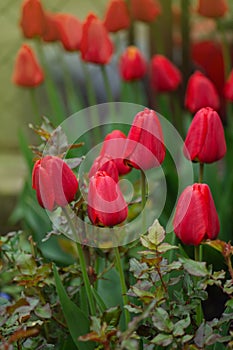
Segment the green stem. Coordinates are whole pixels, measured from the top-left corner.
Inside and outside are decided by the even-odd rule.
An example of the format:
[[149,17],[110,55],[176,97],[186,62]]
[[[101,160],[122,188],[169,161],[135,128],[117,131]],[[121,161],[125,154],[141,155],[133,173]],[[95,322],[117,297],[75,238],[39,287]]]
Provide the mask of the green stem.
[[184,81],[184,85],[185,87],[188,80],[190,72],[190,61],[191,63],[190,56],[190,0],[181,0],[181,6],[182,10],[181,23],[182,44],[182,64]]
[[111,87],[109,80],[109,79],[106,68],[105,64],[100,66],[102,74],[105,87],[106,94],[107,98],[107,102],[113,102],[114,100]]
[[218,23],[218,27],[221,35],[222,40],[222,44],[223,56],[225,68],[225,78],[227,78],[229,73],[230,73],[231,67],[231,59],[230,48],[227,41],[226,36],[226,32],[223,27],[221,19],[219,19],[217,23]]
[[143,213],[142,214],[142,234],[144,234],[146,229],[146,211],[144,210],[145,208],[147,197],[147,193],[146,178],[145,174],[143,170],[141,170],[141,204]]
[[[123,298],[123,302],[124,306],[129,304],[128,303],[127,288],[126,286],[124,274],[120,257],[119,248],[117,247],[114,248],[116,261],[116,266],[119,272],[120,281],[121,285],[122,294]],[[125,327],[127,330],[127,325],[129,324],[130,320],[130,316],[129,311],[125,308],[124,307],[125,323]]]
[[[78,253],[81,270],[85,288],[89,304],[90,308],[91,315],[94,316],[96,313],[95,305],[92,292],[91,289],[91,287],[89,279],[87,272],[85,260],[81,244],[78,241],[76,244]],[[70,228],[72,232],[74,237],[76,236],[76,230],[72,221],[66,208],[63,207],[62,210],[66,218]]]
[[200,163],[199,166],[199,183],[202,183],[203,182],[204,170],[204,163]]
[[39,107],[37,101],[36,97],[36,93],[35,88],[30,88],[32,89],[29,89],[30,98],[33,110],[34,115],[35,113],[36,120],[38,120],[38,118],[40,115]]

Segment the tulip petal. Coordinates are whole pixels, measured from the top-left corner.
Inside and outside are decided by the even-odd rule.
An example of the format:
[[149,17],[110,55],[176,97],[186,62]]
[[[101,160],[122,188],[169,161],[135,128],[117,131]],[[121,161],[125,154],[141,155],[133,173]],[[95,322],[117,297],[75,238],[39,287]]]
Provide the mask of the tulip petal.
[[207,208],[208,208],[208,224],[206,234],[209,239],[216,239],[220,229],[220,225],[218,215],[215,206],[213,198],[208,185],[204,184],[202,184],[201,191],[205,200]]

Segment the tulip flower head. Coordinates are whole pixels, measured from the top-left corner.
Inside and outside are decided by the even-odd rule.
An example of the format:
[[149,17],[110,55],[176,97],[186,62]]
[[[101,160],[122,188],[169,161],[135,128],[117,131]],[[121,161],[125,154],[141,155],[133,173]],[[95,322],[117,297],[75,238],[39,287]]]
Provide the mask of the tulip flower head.
[[100,155],[105,156],[103,155],[108,155],[111,157],[115,164],[118,170],[119,175],[124,175],[130,172],[132,168],[126,165],[125,165],[123,157],[127,138],[125,134],[122,131],[118,130],[113,130],[111,133],[107,134],[104,140],[103,145],[100,152]]
[[76,193],[78,189],[78,182],[75,175],[66,163],[61,159],[55,156],[46,156],[35,163],[33,170],[32,177],[32,187],[36,190],[37,198],[39,203],[42,207],[52,211],[58,206],[64,207],[69,203],[73,201]]
[[130,0],[130,3],[131,15],[134,20],[137,20],[145,22],[151,22],[155,20],[157,16],[161,14],[161,7],[158,1],[156,0]]
[[177,205],[176,209],[173,223],[174,231],[177,236],[184,244],[191,245],[198,245],[205,239],[216,239],[220,229],[219,221],[215,206],[209,187],[205,184],[195,183],[184,190],[179,199]]
[[226,0],[199,0],[197,11],[200,15],[207,17],[214,18],[218,18],[224,16],[225,14],[228,10],[228,8]]
[[59,36],[57,24],[56,17],[53,13],[45,12],[45,29],[42,35],[43,40],[47,42],[54,42],[58,40],[59,40]]
[[55,18],[57,23],[58,35],[61,42],[65,50],[70,51],[76,51],[80,49],[80,46],[82,34],[82,24],[79,20],[79,19],[74,16],[70,14],[58,13],[60,14],[56,14]]
[[226,99],[233,102],[233,70],[232,70],[225,84],[224,90],[224,94]]
[[26,38],[32,38],[38,36],[42,36],[44,32],[45,28],[45,13],[42,6],[40,0],[25,0],[22,5],[22,9],[21,16],[20,25],[22,29],[23,33]]
[[102,171],[98,171],[95,175],[90,178],[89,188],[88,195],[88,215],[92,223],[95,225],[113,226],[118,224],[124,221],[127,217],[128,212],[128,208],[120,189],[118,185],[106,172]]
[[188,110],[192,113],[196,112],[203,107],[211,107],[216,110],[219,110],[220,104],[220,100],[214,85],[209,79],[200,72],[197,71],[191,75],[189,79],[186,91],[185,100],[185,105]]
[[83,25],[83,31],[80,46],[81,56],[84,61],[92,63],[101,64],[107,64],[110,60],[112,56],[113,52],[113,45],[111,41],[108,33],[102,21],[97,18],[94,14],[90,14],[87,18]]
[[151,64],[151,75],[152,87],[158,92],[168,92],[176,90],[180,84],[182,80],[181,74],[177,67],[168,59],[165,56],[157,54],[152,57]]
[[163,161],[165,157],[165,145],[164,145],[162,129],[158,118],[155,112],[146,108],[137,114],[134,119],[130,130],[128,136],[125,151],[125,160],[126,164],[138,169],[146,170],[160,165]]
[[193,161],[197,161],[203,163],[211,163],[223,158],[226,152],[226,144],[225,140],[224,131],[221,120],[217,112],[210,107],[206,107],[199,110],[195,115],[189,128],[188,133],[185,140],[184,153],[187,158]]
[[27,45],[25,44],[21,46],[21,47],[17,54],[15,62],[13,74],[12,79],[15,84],[22,87],[35,87],[43,83],[44,79],[44,75],[42,70],[38,62],[32,49]]
[[111,0],[109,4],[108,5],[103,22],[106,28],[109,32],[116,32],[120,30],[126,29],[129,27],[130,23],[130,19],[127,6],[125,1],[123,0]]
[[115,182],[118,182],[118,170],[116,165],[114,161],[110,157],[106,155],[102,156],[100,154],[95,160],[89,172],[89,178],[93,176],[94,176],[97,171],[105,171],[109,176],[113,178]]
[[134,46],[130,46],[126,48],[126,49],[121,55],[120,57],[119,68],[122,79],[126,81],[131,81],[143,78],[146,73],[147,66],[146,65],[146,61],[142,54],[138,48]]

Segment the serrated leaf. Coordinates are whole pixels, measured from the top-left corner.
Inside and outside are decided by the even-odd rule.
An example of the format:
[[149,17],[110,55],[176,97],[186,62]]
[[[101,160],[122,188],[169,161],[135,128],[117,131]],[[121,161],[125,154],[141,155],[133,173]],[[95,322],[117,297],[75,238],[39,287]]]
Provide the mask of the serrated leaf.
[[157,329],[164,332],[168,332],[169,333],[173,331],[174,325],[170,319],[167,311],[160,307],[156,308],[155,312],[152,318],[153,324]]
[[139,289],[134,286],[131,288],[135,295],[139,297],[142,301],[148,304],[149,303],[154,299],[155,299],[155,297],[153,293],[143,290]]
[[163,242],[165,243],[161,243],[158,247],[157,251],[160,253],[164,253],[170,250],[174,249],[178,249],[178,247],[173,245],[168,244],[170,243]]
[[163,334],[159,334],[154,338],[152,339],[151,343],[158,345],[164,346],[168,346],[169,345],[173,342],[173,338],[172,335],[165,334],[161,333]]
[[209,246],[210,246],[216,250],[222,253],[223,253],[226,245],[226,242],[219,240],[208,240],[204,243]]
[[102,322],[107,322],[105,323],[109,326],[116,327],[118,325],[120,318],[121,314],[121,310],[120,306],[115,306],[117,307],[112,307],[104,311],[104,312],[101,319]]
[[53,265],[53,270],[55,281],[57,291],[60,301],[65,319],[67,323],[70,333],[75,344],[79,350],[90,350],[94,349],[94,344],[88,343],[83,343],[77,340],[79,336],[89,333],[89,321],[87,317],[77,305],[70,300],[61,281],[59,274],[55,265]]
[[180,257],[179,260],[183,265],[184,269],[190,274],[194,276],[204,277],[208,275],[209,273],[207,269],[206,264],[207,263],[203,262],[196,261],[182,257]]
[[125,305],[124,308],[126,309],[131,313],[137,314],[142,313],[142,309],[138,306],[134,305],[135,306],[129,305]]
[[231,299],[227,301],[226,304],[227,307],[233,308],[233,299]]
[[130,270],[133,274],[135,278],[140,279],[147,279],[148,277],[148,273],[146,272],[148,269],[148,267],[146,263],[140,263],[137,259],[133,258],[131,259],[130,260]]
[[158,246],[164,240],[165,236],[165,232],[164,228],[160,225],[159,221],[156,219],[152,225],[148,230],[148,234],[147,236],[149,241],[156,246]]
[[174,325],[173,335],[176,336],[183,336],[185,334],[185,330],[190,324],[191,322],[189,314],[185,319],[180,320],[176,323]]
[[40,306],[42,305],[37,306],[35,310],[34,311],[36,315],[40,318],[45,319],[50,319],[52,314],[49,303],[44,304],[46,305]]

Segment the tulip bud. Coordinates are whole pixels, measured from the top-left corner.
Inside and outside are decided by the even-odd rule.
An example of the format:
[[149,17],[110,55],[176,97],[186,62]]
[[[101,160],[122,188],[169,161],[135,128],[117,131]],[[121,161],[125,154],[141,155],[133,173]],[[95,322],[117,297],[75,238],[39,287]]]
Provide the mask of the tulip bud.
[[107,134],[104,140],[102,148],[100,153],[102,156],[107,155],[111,157],[115,164],[118,170],[119,175],[124,175],[130,172],[131,168],[124,163],[124,152],[126,143],[126,139],[127,139],[124,133],[119,130],[113,130],[111,133]]
[[232,70],[225,84],[224,91],[225,98],[228,99],[228,100],[233,102],[233,70]]
[[105,155],[101,156],[100,154],[100,156],[96,158],[89,172],[89,178],[90,178],[95,175],[96,172],[99,171],[105,171],[109,176],[113,178],[115,182],[118,182],[118,170],[116,165],[113,160],[109,156]]
[[163,55],[155,55],[152,57],[151,64],[151,79],[153,88],[158,92],[168,92],[176,90],[180,84],[182,79],[181,74],[177,67]]
[[121,55],[120,57],[119,68],[122,79],[126,81],[130,81],[143,78],[146,73],[146,61],[142,54],[138,48],[134,46],[129,46]]
[[214,85],[211,81],[200,72],[196,71],[195,73],[190,76],[186,90],[185,103],[186,108],[190,110],[191,114],[197,112],[200,108],[207,107],[211,107],[216,110],[219,110],[220,104],[220,100]]
[[22,10],[20,23],[23,33],[26,38],[32,38],[36,36],[42,36],[45,29],[45,14],[41,3],[40,0],[25,0],[22,5]]
[[104,25],[103,22],[98,19],[94,14],[90,14],[87,18],[83,25],[83,31],[80,46],[81,56],[84,61],[99,64],[107,64],[110,60],[112,56],[113,52],[113,45],[108,34],[107,30]]
[[107,8],[103,22],[106,28],[109,32],[116,32],[120,30],[126,29],[129,27],[130,23],[130,19],[127,6],[125,1],[123,0],[111,0]]
[[185,141],[184,153],[187,158],[193,161],[198,161],[202,163],[211,163],[223,158],[226,152],[226,144],[225,140],[224,131],[221,120],[217,112],[211,108],[207,107],[199,110],[195,115],[193,119],[187,134]]
[[197,11],[200,15],[207,17],[216,18],[224,16],[227,11],[228,11],[228,7],[226,1],[224,0],[199,0]]
[[57,25],[56,16],[55,14],[46,12],[45,15],[45,29],[42,35],[43,40],[47,42],[54,42],[58,40],[59,40],[59,36],[58,29]]
[[158,1],[156,0],[130,0],[130,4],[131,14],[133,19],[136,20],[147,22],[151,22],[155,20],[157,16],[161,14],[161,7]]
[[15,63],[14,68],[12,79],[15,84],[24,87],[35,87],[41,84],[44,80],[44,75],[42,70],[32,50],[29,45],[23,44],[17,54]]
[[89,186],[88,197],[88,215],[92,223],[95,225],[113,226],[118,224],[122,222],[126,219],[128,212],[128,208],[123,196],[118,185],[106,172],[102,171],[98,171],[95,175],[91,177]]
[[70,51],[78,51],[80,48],[81,39],[82,35],[82,25],[78,18],[70,14],[59,13],[55,15],[55,19],[57,23],[58,35],[61,42],[65,50]]
[[163,162],[165,155],[165,149],[162,130],[160,123],[155,111],[145,108],[144,111],[139,112],[135,117],[128,135],[125,151],[125,163],[135,168],[145,170],[158,166]]
[[213,199],[208,185],[204,184],[196,183],[186,188],[181,195],[178,201],[175,213],[173,225],[174,227],[174,231],[177,236],[184,244],[191,245],[198,245],[205,239],[216,239],[219,232],[220,226],[218,217]]
[[69,203],[74,200],[76,193],[78,189],[78,182],[75,175],[66,163],[61,159],[57,157],[53,156],[46,156],[35,163],[33,170],[32,177],[32,186],[36,191],[38,201],[41,206],[51,211],[55,209],[57,205],[63,207]]

